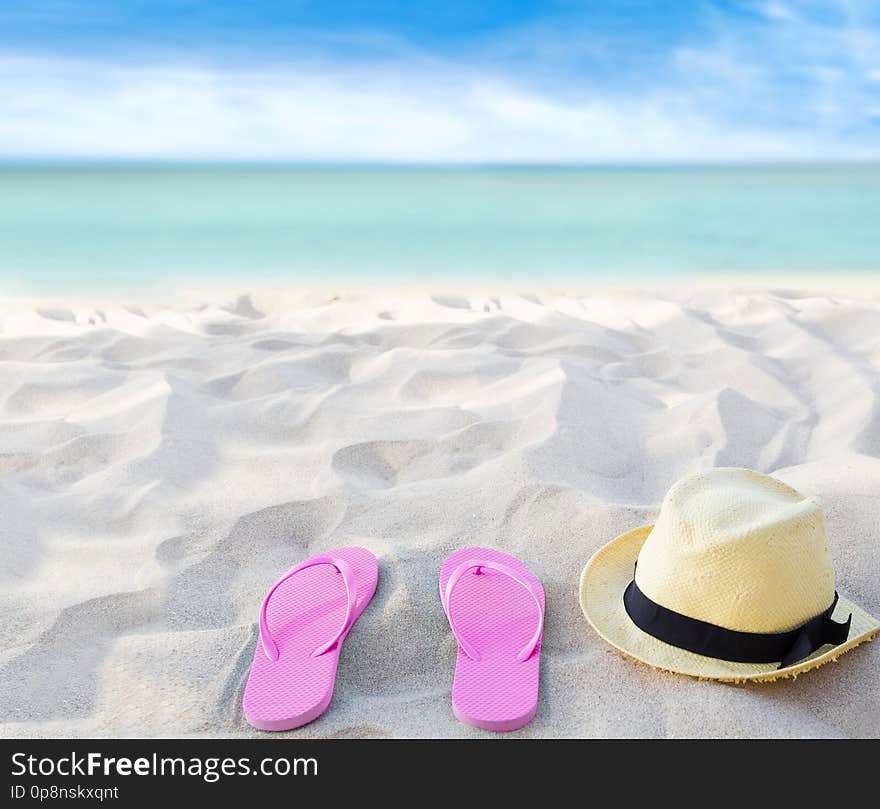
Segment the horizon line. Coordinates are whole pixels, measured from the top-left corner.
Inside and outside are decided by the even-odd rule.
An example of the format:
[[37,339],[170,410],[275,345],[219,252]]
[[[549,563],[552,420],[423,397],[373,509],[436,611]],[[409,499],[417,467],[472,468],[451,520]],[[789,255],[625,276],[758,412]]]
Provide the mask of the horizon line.
[[429,169],[433,170],[456,169],[541,170],[564,169],[680,169],[767,168],[880,167],[880,158],[823,158],[814,160],[799,158],[786,159],[768,158],[692,161],[547,161],[417,161],[323,160],[269,158],[129,157],[0,157],[0,168],[114,167],[205,167],[332,169]]

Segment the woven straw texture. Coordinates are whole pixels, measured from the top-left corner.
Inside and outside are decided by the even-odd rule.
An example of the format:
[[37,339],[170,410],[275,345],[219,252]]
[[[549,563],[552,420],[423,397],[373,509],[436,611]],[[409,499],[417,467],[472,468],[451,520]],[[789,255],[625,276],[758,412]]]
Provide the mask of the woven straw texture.
[[874,635],[880,628],[880,622],[841,594],[832,619],[843,622],[852,613],[852,624],[847,642],[838,646],[823,646],[807,658],[780,670],[776,664],[736,663],[703,656],[664,643],[634,626],[623,606],[623,592],[633,577],[634,566],[638,558],[637,584],[649,598],[677,612],[735,630],[753,632],[782,632],[799,625],[827,607],[833,599],[834,583],[821,506],[777,481],[745,470],[721,469],[679,482],[666,497],[656,524],[624,534],[599,550],[583,569],[580,586],[580,603],[585,616],[601,636],[619,650],[654,667],[698,677],[729,681],[768,680],[795,675],[834,659]]
[[682,479],[668,491],[655,525],[641,551],[636,579],[640,590],[653,601],[682,614],[734,630],[765,633],[783,632],[798,626],[828,607],[834,596],[834,576],[821,505],[777,480],[750,470],[723,468]]

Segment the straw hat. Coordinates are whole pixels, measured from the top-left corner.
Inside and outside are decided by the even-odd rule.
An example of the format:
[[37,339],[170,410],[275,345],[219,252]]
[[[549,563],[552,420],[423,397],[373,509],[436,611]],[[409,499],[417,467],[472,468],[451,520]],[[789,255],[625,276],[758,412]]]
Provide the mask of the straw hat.
[[605,640],[624,653],[657,668],[699,677],[728,681],[772,680],[797,674],[832,660],[877,633],[880,622],[836,591],[822,505],[773,478],[744,469],[722,468],[682,479],[668,491],[655,524],[622,535],[600,549],[585,566],[580,581],[580,603],[587,620]]

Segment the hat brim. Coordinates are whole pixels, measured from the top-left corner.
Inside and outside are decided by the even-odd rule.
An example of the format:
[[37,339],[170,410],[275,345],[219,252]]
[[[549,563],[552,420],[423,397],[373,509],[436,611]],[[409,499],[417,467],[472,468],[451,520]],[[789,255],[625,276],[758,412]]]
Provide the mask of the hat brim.
[[701,678],[730,682],[765,681],[794,676],[833,660],[876,634],[880,628],[880,622],[841,594],[832,617],[837,621],[844,621],[852,612],[852,624],[847,642],[836,646],[823,646],[808,657],[782,669],[777,664],[739,663],[703,656],[668,644],[644,632],[633,623],[624,609],[623,593],[633,577],[634,567],[641,548],[653,526],[645,526],[619,536],[596,552],[586,565],[581,575],[579,600],[585,617],[603,639],[623,653],[654,668]]

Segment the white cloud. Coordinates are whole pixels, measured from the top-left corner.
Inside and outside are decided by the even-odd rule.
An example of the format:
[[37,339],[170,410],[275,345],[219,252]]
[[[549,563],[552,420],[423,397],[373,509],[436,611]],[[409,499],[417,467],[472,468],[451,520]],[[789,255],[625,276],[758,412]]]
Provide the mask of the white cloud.
[[714,19],[712,30],[695,45],[675,51],[679,77],[692,97],[718,120],[749,120],[753,127],[768,126],[790,132],[808,134],[813,142],[820,142],[835,149],[839,157],[857,157],[876,152],[880,146],[877,128],[865,111],[877,96],[871,78],[880,50],[880,31],[857,12],[853,2],[846,2],[837,20],[832,15],[810,14],[810,7],[802,4],[796,13],[787,13],[791,8],[774,3],[763,5],[766,23],[756,24],[719,13]]
[[778,21],[792,21],[797,19],[797,15],[786,5],[780,2],[767,2],[761,7],[761,11],[766,18]]
[[[701,110],[694,97],[680,90],[611,95],[569,90],[539,91],[507,78],[442,63],[414,63],[340,67],[315,64],[260,68],[141,64],[111,66],[86,61],[0,56],[0,157],[135,158],[425,162],[616,162],[816,159],[841,156],[841,145],[806,133],[729,123]],[[846,148],[848,157],[877,156],[878,152]]]

